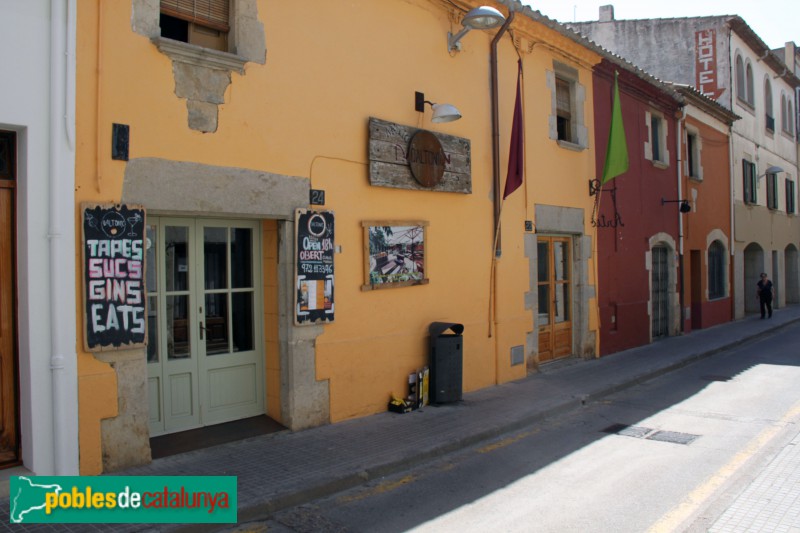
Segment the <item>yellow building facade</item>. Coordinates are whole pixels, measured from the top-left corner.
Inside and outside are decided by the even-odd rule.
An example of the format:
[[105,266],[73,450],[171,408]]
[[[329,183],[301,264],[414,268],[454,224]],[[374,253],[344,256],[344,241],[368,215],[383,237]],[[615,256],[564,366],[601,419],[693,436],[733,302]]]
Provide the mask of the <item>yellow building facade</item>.
[[[389,398],[407,394],[408,374],[429,364],[428,326],[435,321],[463,324],[463,390],[467,392],[522,378],[539,364],[565,356],[593,357],[597,353],[594,242],[587,182],[594,177],[592,67],[601,60],[597,50],[549,20],[513,1],[490,4],[512,20],[507,27],[469,33],[450,51],[447,33],[456,34],[475,2],[427,0],[328,2],[232,1],[226,24],[193,20],[145,0],[99,1],[78,4],[77,69],[76,234],[80,236],[86,204],[140,206],[146,213],[147,346],[90,350],[80,345],[89,324],[85,299],[78,297],[78,358],[81,474],[96,474],[150,461],[149,437],[264,414],[295,430],[386,411]],[[308,298],[297,267],[298,208],[334,213],[334,275],[319,293],[333,321],[297,323]],[[495,179],[505,183],[519,58],[522,62],[525,169],[523,185],[502,203],[499,258],[494,251]],[[444,146],[444,178],[430,188],[411,178],[408,138],[423,129]],[[458,122],[433,123],[430,103],[416,111],[415,92],[430,102],[454,104],[463,116]],[[499,153],[493,149],[491,70],[492,39],[502,30],[496,49]],[[391,288],[376,287],[373,272],[384,275],[388,260],[421,276],[386,278]],[[370,228],[393,228],[382,250],[371,245]],[[85,294],[85,257],[77,256],[77,294]],[[420,228],[422,238],[409,246],[398,239],[404,228]],[[395,159],[391,170],[383,167],[387,142]],[[323,205],[311,205],[311,190],[325,192]],[[387,130],[404,142],[381,138]]]

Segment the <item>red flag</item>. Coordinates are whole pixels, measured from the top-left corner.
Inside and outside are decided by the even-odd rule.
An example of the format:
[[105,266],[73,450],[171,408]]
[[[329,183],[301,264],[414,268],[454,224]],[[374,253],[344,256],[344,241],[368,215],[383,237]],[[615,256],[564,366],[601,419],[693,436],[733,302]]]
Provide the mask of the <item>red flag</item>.
[[524,165],[524,150],[523,119],[521,95],[522,62],[518,59],[518,74],[516,98],[513,117],[507,177],[504,190],[503,199],[507,197],[523,184]]

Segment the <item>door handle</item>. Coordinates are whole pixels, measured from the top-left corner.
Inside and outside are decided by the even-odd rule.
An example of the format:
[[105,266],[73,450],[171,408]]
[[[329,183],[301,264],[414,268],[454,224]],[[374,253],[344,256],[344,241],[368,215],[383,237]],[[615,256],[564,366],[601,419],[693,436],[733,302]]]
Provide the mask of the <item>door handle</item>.
[[201,321],[199,321],[199,334],[200,340],[204,340],[204,333],[207,329],[206,327],[205,329],[203,322]]

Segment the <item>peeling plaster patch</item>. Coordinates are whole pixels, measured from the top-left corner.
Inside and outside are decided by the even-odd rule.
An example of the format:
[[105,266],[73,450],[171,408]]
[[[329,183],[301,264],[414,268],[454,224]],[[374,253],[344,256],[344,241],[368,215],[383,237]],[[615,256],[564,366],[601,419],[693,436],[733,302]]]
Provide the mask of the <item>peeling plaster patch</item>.
[[178,97],[196,101],[214,104],[224,104],[224,94],[231,81],[231,75],[229,71],[218,70],[181,63],[176,61],[172,64],[175,81],[175,93]]
[[188,124],[191,129],[207,133],[212,133],[217,130],[218,122],[218,108],[216,104],[191,100],[187,100],[188,118]]
[[244,73],[245,63],[250,62],[264,64],[266,60],[266,42],[263,24],[258,19],[257,0],[238,0],[232,4],[231,23],[232,29],[230,35],[232,46],[229,51],[217,51],[161,37],[159,0],[133,0],[131,24],[133,31],[152,40],[159,50],[172,60],[176,96],[187,100],[188,128],[206,133],[216,132],[218,124],[218,105],[224,103],[225,92],[231,83],[231,72]]

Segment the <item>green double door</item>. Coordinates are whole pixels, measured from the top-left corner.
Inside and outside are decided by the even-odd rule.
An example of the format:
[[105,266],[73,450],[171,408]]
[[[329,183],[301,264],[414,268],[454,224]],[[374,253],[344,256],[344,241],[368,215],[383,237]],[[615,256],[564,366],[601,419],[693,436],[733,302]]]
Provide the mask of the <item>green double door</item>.
[[260,227],[257,221],[148,217],[147,242],[148,347],[147,351],[149,416],[150,434],[154,436],[264,414],[264,366],[261,301]]

